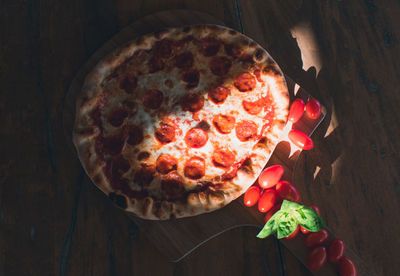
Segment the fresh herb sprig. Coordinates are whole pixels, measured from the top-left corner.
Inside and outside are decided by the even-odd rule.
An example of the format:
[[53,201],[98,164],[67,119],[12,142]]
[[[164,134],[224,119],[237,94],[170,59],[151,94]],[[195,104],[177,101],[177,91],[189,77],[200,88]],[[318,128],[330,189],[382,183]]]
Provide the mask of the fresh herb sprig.
[[324,228],[325,226],[321,218],[317,212],[313,209],[297,203],[290,201],[284,200],[280,209],[269,219],[260,232],[257,236],[259,238],[265,238],[272,234],[277,233],[277,238],[279,239],[284,238],[292,234],[296,230],[299,225],[311,232],[316,232]]

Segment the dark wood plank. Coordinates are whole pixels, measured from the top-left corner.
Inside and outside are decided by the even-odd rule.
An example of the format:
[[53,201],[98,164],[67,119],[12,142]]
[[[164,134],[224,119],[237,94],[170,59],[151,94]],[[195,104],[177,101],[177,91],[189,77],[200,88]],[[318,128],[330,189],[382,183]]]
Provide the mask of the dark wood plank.
[[259,231],[252,227],[243,227],[228,231],[223,234],[204,244],[177,264],[175,268],[175,275],[225,275],[229,272],[229,275],[279,275],[279,267],[276,265],[279,261],[274,249],[274,243],[272,239],[261,240],[253,238]]
[[54,235],[48,235],[54,224],[53,199],[55,190],[52,175],[55,168],[54,162],[49,162],[51,155],[52,145],[48,127],[48,112],[44,95],[44,84],[40,69],[40,60],[36,54],[39,50],[40,41],[38,35],[37,15],[38,7],[30,3],[13,1],[9,3],[2,1],[0,5],[0,81],[1,85],[0,100],[0,135],[1,139],[0,148],[0,229],[0,275],[12,275],[33,274],[37,267],[41,267],[43,275],[52,275],[54,259],[53,253]]

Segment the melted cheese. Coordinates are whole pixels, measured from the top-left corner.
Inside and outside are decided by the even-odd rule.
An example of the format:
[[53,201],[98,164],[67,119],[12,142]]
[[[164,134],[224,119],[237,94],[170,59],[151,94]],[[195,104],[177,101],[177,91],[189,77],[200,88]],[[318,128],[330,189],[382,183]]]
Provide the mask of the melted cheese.
[[[116,128],[110,125],[107,120],[108,114],[117,108],[121,108],[121,102],[128,99],[136,103],[138,108],[135,116],[125,120],[124,124],[134,124],[143,127],[144,141],[137,146],[125,145],[123,152],[124,157],[129,160],[132,169],[124,175],[130,179],[130,185],[133,190],[141,190],[132,179],[133,171],[143,163],[154,165],[158,156],[162,154],[170,154],[178,160],[178,172],[185,181],[185,188],[189,190],[193,189],[199,181],[211,180],[225,173],[225,169],[215,167],[212,161],[212,153],[218,147],[226,148],[235,153],[237,163],[250,155],[257,140],[242,142],[237,138],[235,128],[229,134],[222,134],[217,131],[212,122],[214,116],[218,114],[230,115],[236,118],[235,126],[239,121],[248,120],[257,124],[258,128],[257,133],[261,135],[262,126],[267,123],[265,119],[266,113],[264,109],[257,115],[252,115],[245,111],[242,105],[243,100],[254,102],[262,97],[271,96],[275,100],[279,95],[281,84],[276,82],[276,78],[263,74],[261,76],[263,82],[258,81],[255,89],[250,92],[240,92],[232,83],[239,73],[248,72],[252,73],[254,69],[259,68],[257,64],[248,65],[240,61],[233,63],[229,71],[223,78],[216,76],[211,72],[209,64],[213,57],[205,57],[199,53],[198,46],[191,42],[184,50],[192,52],[194,56],[193,68],[197,69],[200,73],[199,85],[188,91],[180,77],[182,70],[172,66],[174,60],[170,60],[166,70],[162,70],[156,73],[146,74],[146,63],[149,57],[145,58],[146,62],[140,66],[132,65],[127,67],[127,72],[137,74],[139,70],[143,74],[138,76],[138,84],[134,95],[129,95],[119,88],[118,79],[113,79],[105,84],[105,90],[110,92],[110,97],[102,112],[102,119],[105,136],[113,135],[123,127]],[[202,148],[191,148],[186,145],[184,138],[187,131],[196,126],[201,120],[205,120],[210,126],[207,143]],[[157,141],[154,134],[161,120],[166,117],[171,119],[178,125],[179,131],[176,132],[175,141],[162,145]],[[203,157],[206,163],[205,176],[198,180],[192,180],[184,177],[184,164],[193,156]],[[194,116],[191,112],[183,111],[179,103],[181,97],[189,93],[196,93],[204,97],[204,107]],[[158,89],[164,93],[164,101],[158,110],[145,110],[141,100],[147,89]],[[231,93],[222,104],[216,104],[209,100],[207,93],[213,87],[219,84],[230,89]],[[158,173],[148,188],[150,195],[159,197],[161,177]],[[137,154],[144,151],[149,152],[151,157],[143,161],[137,161]],[[234,60],[226,54],[222,44],[216,56],[227,56],[230,60]],[[277,112],[274,121],[286,120],[285,114]],[[278,102],[274,104],[287,106],[286,102]],[[173,87],[169,86],[172,80]]]

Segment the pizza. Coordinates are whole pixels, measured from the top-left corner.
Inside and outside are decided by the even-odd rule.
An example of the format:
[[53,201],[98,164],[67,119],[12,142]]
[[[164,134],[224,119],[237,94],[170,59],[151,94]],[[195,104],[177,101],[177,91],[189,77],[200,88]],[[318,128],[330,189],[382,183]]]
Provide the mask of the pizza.
[[179,28],[173,28],[143,36],[115,50],[98,63],[87,76],[77,101],[73,138],[81,163],[94,184],[121,208],[145,219],[161,220],[191,216],[219,209],[238,197],[256,180],[279,141],[286,123],[289,103],[288,91],[284,77],[279,67],[264,49],[251,39],[232,29],[214,25],[196,25]]

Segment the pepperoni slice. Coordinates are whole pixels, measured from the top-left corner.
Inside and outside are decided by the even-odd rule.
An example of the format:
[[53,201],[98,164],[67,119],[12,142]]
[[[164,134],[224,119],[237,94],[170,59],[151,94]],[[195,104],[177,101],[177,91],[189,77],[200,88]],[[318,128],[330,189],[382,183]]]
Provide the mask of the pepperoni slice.
[[232,64],[230,60],[231,59],[229,59],[225,57],[214,57],[210,62],[209,67],[210,65],[210,69],[213,73],[214,74],[218,76],[223,76],[228,73]]
[[243,48],[240,45],[236,44],[235,45],[231,44],[226,44],[224,45],[225,51],[229,56],[236,57],[236,58],[242,56],[244,51],[243,52]]
[[175,63],[176,67],[181,68],[179,69],[190,68],[193,64],[193,60],[194,62],[193,55],[191,52],[185,52],[181,54],[176,56],[175,59]]
[[199,157],[193,157],[187,161],[184,168],[184,175],[189,178],[192,179],[199,179],[204,176],[205,172],[205,162],[203,158]]
[[172,142],[175,138],[175,126],[172,124],[168,122],[161,122],[158,129],[157,130],[156,129],[155,136],[160,143],[165,144]]
[[108,120],[112,126],[117,127],[121,125],[123,125],[122,124],[127,116],[128,116],[128,112],[126,110],[122,109],[117,109],[113,111],[112,111]]
[[208,96],[212,102],[213,101],[216,104],[220,104],[224,102],[230,92],[231,91],[227,88],[222,86],[219,86],[212,89],[208,92]]
[[172,46],[173,42],[171,40],[167,39],[162,39],[162,40],[157,42],[155,45],[155,54],[163,58],[167,58],[171,56],[172,54]]
[[219,115],[214,116],[213,121],[214,126],[216,127],[218,131],[224,134],[230,133],[234,127],[235,123],[235,119],[233,116],[227,115],[217,114]]
[[151,57],[148,64],[150,73],[154,73],[159,71],[163,69],[164,68],[164,64],[163,60],[159,57],[155,55]]
[[[127,61],[131,62],[136,65],[141,64],[144,62],[147,56],[147,52],[144,50],[143,49],[135,51],[133,55]],[[121,69],[122,72],[127,70],[125,66],[122,71]]]
[[234,82],[234,86],[241,92],[248,92],[253,90],[256,86],[256,80],[254,76],[248,73],[243,73],[236,77],[236,78]]
[[173,157],[171,155],[165,154],[163,154],[159,156],[156,161],[156,169],[159,173],[164,174],[170,173],[169,172],[177,169],[177,160]]
[[107,160],[106,165],[106,169],[107,167],[109,174],[110,172],[110,178],[115,179],[119,179],[122,175],[122,174],[126,172],[130,169],[130,165],[129,161],[125,159],[122,155],[118,155],[111,159]]
[[243,54],[240,58],[239,56],[239,60],[245,64],[247,63],[252,64],[254,63],[253,57],[249,54]]
[[139,144],[143,139],[143,131],[141,127],[134,125],[130,125],[127,129],[128,138],[127,143],[133,146]]
[[241,141],[244,142],[256,137],[258,128],[256,124],[254,122],[250,121],[241,121],[241,122],[237,124],[235,129],[237,138]]
[[216,149],[213,153],[212,159],[215,166],[218,167],[227,168],[231,166],[234,163],[235,159],[235,154],[230,151],[226,149]]
[[198,70],[194,69],[190,69],[181,73],[181,80],[188,84],[186,84],[186,88],[190,89],[195,87],[198,85],[200,77],[200,74]]
[[207,134],[203,129],[199,128],[191,128],[187,133],[185,137],[185,141],[188,146],[194,148],[198,148],[203,147],[206,143],[208,139],[208,135]]
[[121,189],[123,185],[123,180],[122,175],[127,172],[130,168],[130,164],[128,160],[127,160],[122,156],[120,155],[106,161],[106,174],[111,183],[112,187],[116,189]]
[[219,50],[221,43],[217,40],[214,38],[209,37],[211,38],[206,38],[201,40],[201,52],[204,56],[208,56],[207,57],[216,55]]
[[171,172],[164,176],[164,177],[161,182],[161,188],[164,195],[167,199],[176,199],[182,197],[182,196],[185,192],[184,185],[182,178],[176,171],[171,171]]
[[139,170],[135,172],[134,179],[135,183],[141,186],[141,187],[145,187],[149,186],[153,179],[154,178],[155,170],[154,166],[150,166],[145,164],[142,164],[142,166]]
[[160,107],[162,103],[163,99],[163,93],[160,91],[156,89],[151,89],[146,91],[143,97],[143,104],[146,108],[151,109],[156,109]]
[[195,112],[199,111],[204,105],[204,101],[203,97],[202,97],[197,94],[187,94],[182,97],[180,102],[181,104],[182,110],[186,111]]
[[188,43],[194,40],[194,37],[191,35],[189,35],[179,40],[175,41],[174,42],[174,49],[176,52],[180,51],[186,47]]
[[266,102],[262,99],[259,99],[258,101],[252,102],[244,100],[242,102],[243,108],[250,114],[255,115],[259,113],[260,113],[264,106],[264,102]]
[[135,89],[136,89],[137,85],[137,78],[135,77],[124,77],[120,83],[120,88],[124,90],[126,93],[131,94],[132,94]]
[[105,137],[103,140],[103,146],[102,148],[104,153],[112,155],[116,155],[120,153],[121,152],[124,145],[124,140],[122,136],[118,135],[114,135],[114,136]]

